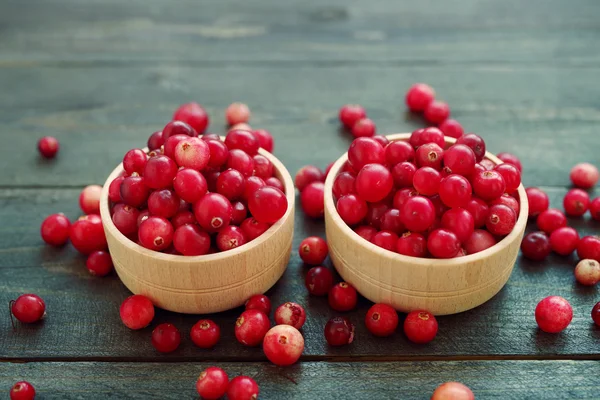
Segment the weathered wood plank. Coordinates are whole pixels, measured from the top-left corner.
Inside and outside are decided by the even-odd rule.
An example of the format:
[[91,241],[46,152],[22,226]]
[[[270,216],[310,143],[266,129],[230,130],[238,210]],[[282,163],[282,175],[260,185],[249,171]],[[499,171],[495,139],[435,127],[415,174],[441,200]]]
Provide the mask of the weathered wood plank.
[[[159,311],[151,327],[137,332],[130,331],[121,324],[118,313],[119,304],[129,293],[116,277],[94,278],[88,274],[84,264],[85,260],[69,247],[57,250],[46,247],[39,237],[39,224],[46,214],[62,211],[72,218],[78,217],[77,190],[4,190],[0,192],[0,272],[0,304],[7,304],[9,300],[25,292],[36,292],[46,300],[49,315],[44,322],[27,326],[19,325],[12,331],[9,317],[0,319],[0,358],[19,359],[60,359],[161,360],[265,360],[261,350],[246,348],[236,342],[233,332],[234,321],[242,311],[238,309],[209,316],[222,327],[222,340],[214,350],[205,351],[195,348],[188,337],[189,328],[201,317]],[[426,347],[408,343],[401,330],[389,338],[375,338],[368,333],[363,322],[365,314],[371,303],[362,298],[357,309],[346,314],[356,326],[357,334],[354,344],[341,348],[330,348],[323,338],[323,329],[328,319],[338,314],[330,309],[326,299],[309,296],[304,286],[304,275],[307,269],[294,251],[288,268],[282,279],[269,291],[274,307],[286,301],[295,301],[305,306],[308,320],[302,331],[306,339],[305,360],[362,358],[405,359],[415,358],[438,359],[450,357],[531,356],[547,358],[571,356],[598,357],[597,343],[600,338],[600,329],[594,326],[589,315],[592,307],[600,299],[595,288],[584,288],[576,284],[572,271],[577,259],[553,256],[543,263],[535,263],[519,258],[509,283],[495,298],[477,309],[457,315],[439,318],[440,329],[437,339]],[[573,322],[566,331],[558,335],[545,334],[538,330],[534,318],[534,310],[538,300],[549,295],[561,295],[570,300],[575,312]],[[161,355],[155,352],[150,343],[151,328],[162,322],[171,322],[181,329],[184,339],[180,349],[169,355]],[[324,235],[323,224],[305,220],[298,210],[294,247],[305,237],[311,234]],[[584,219],[570,221],[583,234],[597,233],[598,225]],[[553,206],[560,207],[564,189],[549,189]]]
[[[260,399],[349,399],[428,399],[439,384],[448,381],[460,381],[472,389],[477,399],[573,399],[596,398],[600,378],[596,372],[599,366],[596,361],[469,361],[465,362],[410,362],[348,363],[308,362],[281,369],[266,363],[218,363],[232,378],[239,375],[252,376],[260,386]],[[129,399],[196,399],[195,382],[202,369],[215,364],[207,363],[118,363],[77,362],[73,363],[34,363],[20,364],[0,363],[0,387],[7,388],[18,380],[26,379],[34,385],[41,399],[104,399],[108,398]]]

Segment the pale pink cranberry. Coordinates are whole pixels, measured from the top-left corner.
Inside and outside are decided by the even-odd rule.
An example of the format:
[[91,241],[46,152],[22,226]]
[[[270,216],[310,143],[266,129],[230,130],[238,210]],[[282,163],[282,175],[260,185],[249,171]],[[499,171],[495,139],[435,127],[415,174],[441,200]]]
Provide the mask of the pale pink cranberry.
[[263,345],[263,350],[267,358],[274,364],[280,366],[286,366],[294,364],[300,357],[304,349],[304,339],[301,333],[295,327],[287,325],[277,325],[268,331],[264,338]]
[[288,325],[292,326],[297,329],[301,329],[306,319],[306,314],[304,308],[300,305],[296,303],[290,302],[286,302],[278,307],[275,312],[275,316],[274,316],[276,324],[281,325]]
[[583,285],[589,286],[593,286],[600,282],[600,264],[598,261],[591,259],[584,259],[579,262],[576,267],[574,271],[575,277],[578,282]]
[[100,210],[100,199],[102,191],[102,186],[96,185],[89,185],[83,189],[79,197],[79,203],[80,207],[85,214],[99,214]]
[[235,125],[241,123],[247,123],[251,115],[249,107],[245,103],[236,102],[231,104],[227,108],[225,112],[225,117],[227,122],[230,126]]
[[208,164],[210,156],[210,150],[208,144],[203,140],[197,137],[190,137],[179,142],[175,149],[175,160],[179,166],[189,168],[200,171],[204,169]]
[[461,383],[457,382],[446,382],[439,386],[434,392],[430,400],[475,400],[475,397],[472,391],[465,385]]
[[600,174],[597,168],[593,165],[589,163],[579,163],[572,168],[570,172],[570,178],[574,186],[585,189],[589,189],[596,185],[600,177]]

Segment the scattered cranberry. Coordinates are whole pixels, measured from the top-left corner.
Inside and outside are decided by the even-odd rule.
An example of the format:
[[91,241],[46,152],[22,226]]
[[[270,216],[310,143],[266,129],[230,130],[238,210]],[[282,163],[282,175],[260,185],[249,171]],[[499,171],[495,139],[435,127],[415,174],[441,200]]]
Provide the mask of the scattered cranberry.
[[266,186],[255,191],[253,195],[249,198],[248,203],[249,209],[255,219],[260,222],[273,223],[279,220],[286,212],[288,205],[287,199],[284,193],[278,189]]
[[574,186],[579,188],[588,189],[594,187],[597,183],[600,177],[600,174],[597,168],[593,165],[589,163],[581,163],[576,165],[571,169],[570,174],[570,178]]
[[533,232],[526,235],[523,240],[521,244],[521,250],[524,256],[529,259],[536,261],[540,261],[546,258],[549,254],[551,250],[550,242],[548,236],[543,232]]
[[225,395],[229,384],[229,377],[223,369],[216,367],[209,367],[200,374],[196,383],[196,390],[202,399],[215,400],[220,398]]
[[304,348],[304,338],[297,328],[292,325],[287,324],[283,325],[280,324],[270,329],[265,336],[263,343],[263,350],[267,358],[274,364],[280,366],[286,366],[294,364],[300,357]]
[[571,189],[565,196],[563,201],[563,205],[565,209],[565,213],[569,216],[575,217],[579,217],[585,214],[588,210],[590,201],[588,193],[580,189]]
[[351,128],[351,132],[354,137],[371,137],[375,135],[376,129],[376,125],[371,119],[367,118],[363,118],[356,122]]
[[324,239],[315,236],[311,236],[306,238],[301,242],[298,250],[300,257],[304,263],[311,265],[321,265],[327,256],[328,252],[328,248],[327,243]]
[[330,346],[340,346],[352,343],[354,339],[354,325],[350,321],[350,320],[344,317],[334,317],[329,320],[325,326],[324,333],[326,340]]
[[597,197],[591,201],[589,205],[589,209],[592,219],[597,220],[595,221],[600,221],[600,197]]
[[591,314],[592,318],[594,322],[597,326],[600,326],[600,302],[598,302],[593,308]]
[[21,381],[14,384],[11,389],[9,394],[10,396],[10,400],[34,400],[36,393],[35,389],[32,384],[26,381]]
[[425,109],[424,112],[424,116],[426,121],[432,124],[439,124],[443,122],[450,117],[450,109],[447,103],[440,101],[433,100]]
[[426,257],[427,253],[427,240],[422,234],[414,232],[409,232],[404,233],[398,238],[396,246],[396,252],[405,255],[415,257]]
[[173,236],[173,245],[178,252],[185,256],[195,256],[208,254],[211,246],[211,239],[208,233],[204,232],[196,225],[186,224],[175,229]]
[[341,282],[331,288],[329,292],[328,298],[329,304],[331,308],[337,311],[349,311],[355,308],[357,303],[358,298],[356,289],[351,285],[345,282]]
[[318,266],[310,269],[307,273],[305,281],[305,285],[311,295],[320,296],[327,295],[333,286],[334,280],[333,275],[330,270],[322,266]]
[[86,266],[89,272],[93,275],[101,277],[108,275],[112,271],[113,267],[113,263],[110,254],[104,251],[95,251],[89,255],[86,262]]
[[560,255],[567,256],[569,255],[576,249],[579,242],[579,235],[577,231],[573,228],[565,226],[557,229],[552,232],[550,236],[550,244],[553,251]]
[[489,232],[497,236],[501,236],[508,235],[513,229],[516,223],[517,218],[515,212],[508,206],[500,204],[501,205],[494,205],[490,207],[488,217],[486,223],[486,227]]
[[207,319],[201,319],[191,328],[190,335],[191,339],[195,345],[199,347],[204,349],[208,349],[214,347],[218,342],[220,338],[220,328],[214,321]]
[[452,208],[455,207],[466,207],[471,199],[472,191],[471,185],[468,180],[464,177],[456,174],[452,174],[442,179],[440,183],[439,192],[440,198],[445,205]]
[[247,300],[245,304],[245,310],[250,310],[254,309],[262,312],[268,316],[271,310],[271,303],[270,299],[266,296],[262,294],[254,295]]
[[235,326],[235,336],[239,342],[247,346],[253,347],[261,344],[265,335],[270,328],[270,322],[266,314],[256,309],[251,309],[243,312],[237,320]]
[[227,123],[231,126],[240,123],[245,123],[249,120],[250,116],[250,110],[248,106],[243,103],[236,102],[231,104],[227,107],[225,112],[225,116]]
[[48,159],[54,158],[60,147],[58,140],[55,138],[50,136],[46,136],[41,138],[38,142],[38,150],[42,156]]
[[535,312],[535,319],[540,329],[548,333],[558,333],[565,329],[571,322],[573,315],[573,311],[571,306],[567,300],[559,296],[549,296],[540,301],[536,307]]
[[416,112],[421,112],[425,110],[430,103],[434,101],[435,96],[435,92],[429,85],[422,83],[416,83],[410,87],[406,94],[406,99],[405,97],[406,104],[411,111]]
[[593,259],[600,262],[600,237],[594,236],[584,236],[579,242],[577,246],[577,254],[580,259]]
[[432,224],[435,219],[435,212],[433,204],[428,198],[420,196],[409,197],[405,202],[403,206],[400,210],[401,220],[404,225],[409,231],[422,232],[426,231]]
[[383,164],[385,161],[385,152],[384,147],[373,138],[362,137],[354,140],[351,144],[348,151],[348,161],[350,165],[355,171],[360,171],[366,164]]
[[520,172],[522,172],[522,165],[518,157],[512,154],[504,152],[500,153],[499,153],[495,156],[505,163],[508,164],[515,166],[519,171]]
[[120,317],[125,326],[133,330],[138,330],[146,327],[150,324],[154,317],[155,312],[154,310],[154,306],[148,298],[142,295],[133,295],[124,300],[120,307]]
[[371,242],[376,245],[389,251],[395,251],[397,245],[398,237],[396,233],[388,231],[379,231],[372,237]]
[[70,240],[74,247],[82,254],[87,255],[96,250],[104,250],[107,248],[107,244],[102,221],[99,215],[91,214],[79,218],[71,227],[70,232]]
[[79,197],[79,203],[80,207],[85,214],[99,214],[100,210],[100,199],[102,191],[102,187],[98,185],[89,185],[82,190]]
[[439,129],[445,134],[443,135],[454,138],[459,138],[463,136],[464,132],[463,128],[459,122],[453,119],[447,119],[439,125]]
[[162,353],[169,353],[175,351],[179,346],[181,342],[181,336],[179,330],[173,325],[168,323],[164,323],[157,326],[153,331],[151,337],[152,344],[156,350]]
[[582,259],[577,265],[574,271],[575,277],[578,282],[583,285],[589,286],[593,286],[600,282],[600,264],[598,261],[590,259]]
[[222,195],[217,193],[208,193],[193,205],[193,211],[198,222],[202,228],[209,232],[214,232],[230,224],[233,209],[232,211],[232,206],[228,199]]
[[247,240],[242,229],[239,226],[229,225],[224,227],[218,232],[216,240],[216,244],[220,251],[225,251],[234,249],[245,244]]
[[43,222],[40,229],[42,239],[48,244],[54,246],[61,246],[65,244],[69,238],[70,233],[71,223],[67,217],[61,213],[53,214],[47,217]]
[[567,226],[567,220],[564,214],[560,210],[554,209],[549,209],[544,211],[539,214],[536,222],[539,229],[543,231],[548,234],[550,234],[557,229]]
[[227,398],[230,400],[256,400],[259,395],[259,388],[256,382],[251,378],[247,376],[238,376],[231,380],[228,387],[227,392]]
[[445,229],[437,229],[430,233],[427,239],[427,249],[435,258],[453,258],[460,251],[460,241],[454,233]]
[[429,343],[436,337],[438,329],[438,324],[434,315],[426,311],[418,311],[413,311],[408,314],[404,322],[404,332],[409,340],[414,343],[421,344]]
[[17,320],[23,323],[34,323],[44,318],[46,306],[42,298],[34,294],[24,294],[19,296],[16,300],[10,301],[10,310]]
[[339,112],[339,117],[340,121],[347,129],[351,129],[354,125],[356,123],[360,120],[366,117],[366,111],[360,105],[348,104],[342,107]]
[[324,182],[325,176],[323,172],[317,166],[308,165],[303,167],[296,173],[295,180],[295,185],[301,193],[311,182]]
[[274,146],[274,141],[272,135],[267,130],[263,129],[253,130],[252,132],[259,142],[261,148],[272,154]]
[[306,319],[305,309],[300,305],[296,303],[290,302],[286,302],[278,307],[275,311],[274,319],[277,325],[288,325],[292,326],[297,329],[301,329]]
[[368,330],[373,334],[377,336],[384,337],[389,336],[394,333],[399,323],[399,319],[396,310],[392,307],[386,304],[379,303],[373,305],[368,311],[365,318],[365,324]]
[[476,229],[463,244],[467,254],[472,254],[480,252],[493,246],[496,244],[496,240],[494,236],[486,230]]
[[245,237],[249,241],[253,240],[261,235],[269,229],[270,225],[267,223],[257,221],[255,218],[251,217],[244,220],[240,227],[244,233]]
[[529,216],[534,217],[538,215],[542,212],[548,209],[549,205],[549,200],[548,196],[545,192],[540,189],[532,187],[526,189],[526,193],[529,205]]
[[446,382],[436,388],[436,389],[432,395],[431,400],[475,400],[475,397],[473,393],[468,387],[461,383],[457,382]]
[[173,116],[173,120],[177,120],[185,122],[191,126],[199,133],[204,133],[209,123],[209,119],[208,115],[202,106],[194,102],[190,102],[182,105],[178,107]]

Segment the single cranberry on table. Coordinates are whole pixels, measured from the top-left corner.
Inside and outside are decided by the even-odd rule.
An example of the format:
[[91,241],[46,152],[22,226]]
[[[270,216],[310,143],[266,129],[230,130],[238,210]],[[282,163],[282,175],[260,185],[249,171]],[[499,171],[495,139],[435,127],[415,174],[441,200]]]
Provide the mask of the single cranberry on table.
[[495,238],[492,234],[485,230],[480,229],[476,229],[463,244],[465,251],[469,254],[474,254],[482,251],[494,246],[497,242]]
[[238,102],[234,102],[227,107],[225,111],[225,118],[227,123],[231,126],[240,123],[246,123],[250,118],[251,113],[249,108],[246,104]]
[[311,295],[319,296],[323,296],[327,295],[333,286],[334,282],[334,278],[332,272],[327,268],[322,266],[318,266],[310,269],[307,273],[305,280],[305,285],[307,289]]
[[173,115],[173,120],[177,120],[185,122],[195,129],[198,133],[202,134],[206,129],[209,123],[209,117],[207,113],[202,106],[195,102],[191,102],[180,105],[176,110]]
[[218,233],[216,238],[216,242],[217,246],[220,251],[226,251],[234,249],[245,244],[247,240],[243,231],[240,227],[233,225],[229,225],[222,228]]
[[36,294],[24,294],[19,296],[16,300],[11,300],[9,303],[9,308],[12,315],[18,320],[23,323],[34,323],[44,318],[46,311],[46,306],[44,300]]
[[237,376],[230,381],[228,388],[226,393],[229,400],[254,400],[258,398],[260,392],[258,384],[251,378],[247,376]]
[[582,259],[577,265],[574,271],[575,277],[578,283],[587,286],[593,286],[600,282],[600,264],[598,261],[590,259]]
[[334,317],[328,321],[324,329],[325,339],[330,346],[341,346],[349,344],[353,342],[355,328],[351,321],[344,317]]
[[104,251],[95,251],[90,254],[86,262],[86,266],[88,270],[92,275],[102,277],[108,275],[113,269],[113,264],[112,259],[109,253]]
[[253,134],[257,139],[259,141],[260,147],[267,151],[267,152],[272,153],[274,148],[274,140],[270,132],[264,129],[259,129],[251,131]]
[[600,326],[600,302],[596,303],[592,310],[591,315],[592,319],[597,326]]
[[579,163],[572,168],[570,172],[570,178],[574,186],[580,188],[585,189],[589,189],[595,186],[600,178],[600,173],[597,168],[593,165],[589,163]]
[[432,124],[439,124],[443,122],[450,117],[450,109],[447,103],[441,101],[433,100],[425,109],[423,114],[426,121]]
[[156,350],[162,353],[169,353],[175,351],[179,346],[181,342],[181,336],[179,330],[173,325],[168,323],[164,323],[159,325],[152,331],[151,340],[152,344]]
[[431,342],[436,337],[438,329],[438,324],[434,315],[424,310],[417,310],[409,313],[406,318],[403,325],[404,333],[411,342],[419,344],[425,344]]
[[34,400],[36,393],[34,386],[30,383],[26,381],[21,381],[14,384],[9,392],[10,400]]
[[301,329],[306,319],[306,314],[304,308],[300,305],[296,303],[292,302],[286,302],[278,307],[275,311],[274,318],[277,325],[289,325],[297,329]]
[[200,227],[194,224],[186,224],[176,228],[173,235],[173,245],[178,252],[185,256],[196,256],[208,254],[211,246],[211,239],[208,233],[201,230]]
[[267,358],[274,364],[280,366],[288,366],[294,364],[300,357],[304,349],[304,339],[302,335],[296,327],[286,324],[279,324],[269,330],[265,336],[263,343],[263,350]]
[[443,135],[457,139],[464,135],[464,130],[461,124],[457,121],[453,119],[446,119],[445,121],[438,125],[438,128],[445,134]]
[[580,189],[571,189],[565,196],[563,201],[563,205],[565,209],[565,213],[569,216],[574,217],[579,217],[585,214],[589,207],[590,199],[588,193]]
[[142,295],[133,295],[123,301],[120,307],[120,317],[125,326],[133,330],[138,330],[147,327],[154,318],[155,312],[153,303],[146,297]]
[[565,226],[557,229],[553,231],[550,235],[550,244],[553,251],[558,254],[563,256],[567,256],[571,254],[576,249],[579,242],[579,234],[574,228]]
[[192,341],[196,346],[204,349],[208,349],[213,347],[217,344],[220,339],[220,328],[214,321],[207,319],[202,319],[192,326],[190,333],[190,337]]
[[82,254],[87,255],[97,250],[105,250],[107,247],[107,243],[103,226],[100,216],[95,214],[88,214],[90,215],[83,216],[73,223],[70,229],[70,235],[69,237],[74,247]]
[[573,311],[571,306],[567,300],[559,296],[550,296],[541,300],[536,307],[535,312],[535,318],[538,325],[541,330],[548,333],[557,333],[563,331],[571,322],[573,315]]
[[70,233],[71,223],[69,219],[62,213],[54,214],[47,217],[44,220],[41,225],[40,232],[42,239],[48,244],[54,246],[62,246],[68,241]]
[[257,221],[255,218],[251,217],[244,220],[240,226],[248,242],[249,241],[254,240],[265,232],[270,228],[270,224]]
[[99,214],[100,210],[100,199],[102,191],[102,186],[96,185],[89,185],[84,188],[80,194],[79,199],[79,204],[82,211],[86,214]]
[[365,324],[368,330],[373,334],[377,336],[384,337],[389,336],[395,332],[399,322],[398,314],[394,308],[386,304],[380,303],[373,305],[367,312],[365,319]]
[[254,295],[247,300],[245,304],[245,310],[249,310],[254,309],[262,312],[268,316],[271,310],[271,303],[270,299],[266,296],[262,294]]
[[356,171],[360,171],[361,168],[368,164],[385,164],[385,151],[383,146],[373,138],[362,137],[354,140],[351,144],[348,151],[348,164]]
[[371,242],[377,246],[393,252],[396,250],[397,243],[398,239],[398,235],[396,233],[388,231],[379,231],[372,237]]
[[356,289],[348,283],[344,282],[341,282],[331,288],[329,292],[328,299],[329,304],[332,309],[342,312],[349,311],[355,308],[357,303],[358,297]]
[[526,189],[526,193],[529,205],[529,217],[536,217],[542,212],[549,208],[549,200],[548,196],[545,192],[538,188],[532,187]]
[[37,146],[40,153],[43,157],[49,159],[54,158],[59,150],[60,146],[59,141],[55,138],[50,136],[46,136],[39,139]]
[[486,225],[487,230],[491,233],[497,236],[501,236],[508,235],[513,229],[517,221],[517,217],[513,209],[505,205],[499,204],[501,205],[494,205],[490,207]]
[[539,229],[545,233],[550,234],[557,229],[567,226],[567,221],[566,217],[560,210],[556,209],[549,209],[540,213],[537,218],[536,222]]
[[366,111],[362,106],[354,104],[347,104],[342,106],[339,112],[339,119],[342,124],[348,129],[352,128],[356,122],[366,117]]
[[301,192],[312,182],[325,182],[325,175],[323,171],[317,167],[312,165],[306,165],[298,170],[295,176],[295,180],[294,182],[297,189]]
[[223,369],[216,367],[209,367],[200,374],[196,383],[196,390],[202,399],[211,400],[215,400],[220,398],[225,395],[229,384],[229,377]]
[[465,385],[461,383],[457,382],[446,382],[437,387],[432,395],[431,400],[475,400],[475,397],[472,391]]
[[537,261],[541,261],[545,259],[551,252],[551,248],[550,241],[547,235],[543,232],[532,232],[524,236],[521,246],[521,251],[525,257],[531,260]]
[[427,257],[427,241],[424,235],[416,232],[412,232],[408,231],[399,236],[396,246],[396,252],[400,254],[415,257]]
[[351,128],[351,132],[354,137],[371,137],[375,135],[376,129],[376,125],[371,119],[367,118],[362,118],[355,123]]
[[414,83],[408,90],[406,94],[405,99],[406,104],[410,111],[415,112],[421,112],[425,110],[430,103],[434,101],[435,97],[435,91],[428,85],[424,83]]
[[299,255],[303,262],[310,265],[319,265],[323,263],[328,254],[328,249],[327,242],[323,239],[319,237],[315,236],[311,236],[302,240],[298,249]]
[[237,340],[244,345],[251,347],[257,346],[262,343],[263,339],[270,327],[270,322],[268,316],[261,311],[255,309],[251,309],[243,312],[236,321],[235,326],[235,335]]
[[472,195],[472,188],[470,182],[464,177],[456,174],[452,174],[442,179],[440,183],[439,192],[440,198],[445,205],[451,208],[458,207],[466,207],[471,199]]
[[593,259],[600,262],[600,237],[596,236],[584,236],[579,242],[577,246],[577,254],[580,259]]
[[427,239],[427,248],[429,253],[436,258],[454,258],[460,249],[460,241],[454,233],[446,229],[437,229],[430,233]]

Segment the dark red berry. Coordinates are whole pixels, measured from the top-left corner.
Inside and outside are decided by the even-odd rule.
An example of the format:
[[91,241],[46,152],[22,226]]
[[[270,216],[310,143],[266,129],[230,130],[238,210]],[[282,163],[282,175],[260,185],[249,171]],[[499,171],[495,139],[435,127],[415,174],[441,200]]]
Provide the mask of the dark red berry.
[[231,250],[245,244],[247,240],[243,231],[240,227],[233,225],[229,225],[222,228],[219,232],[216,239],[216,243],[219,250],[224,251]]
[[169,353],[175,351],[179,346],[181,342],[181,336],[179,330],[173,325],[168,323],[164,323],[157,326],[153,331],[151,336],[152,344],[156,350],[162,353]]
[[536,261],[542,261],[548,256],[551,251],[551,247],[550,242],[548,237],[545,233],[541,232],[533,232],[526,235],[523,239],[521,246],[521,250],[524,256],[529,259]]
[[459,138],[464,135],[464,130],[460,123],[453,119],[447,119],[439,125],[439,128],[443,133],[446,136],[454,138]]
[[466,206],[466,210],[473,216],[474,220],[474,228],[480,228],[485,226],[489,212],[489,207],[486,202],[481,199],[477,198],[472,198]]
[[323,296],[328,294],[331,289],[333,285],[334,280],[333,275],[330,270],[324,267],[318,266],[310,269],[307,273],[305,281],[305,285],[311,295],[319,296]]
[[563,201],[563,205],[565,209],[565,213],[569,216],[574,217],[579,217],[585,214],[588,210],[590,201],[588,193],[580,189],[571,189],[565,196]]
[[229,378],[225,371],[217,367],[209,367],[200,374],[196,383],[196,390],[202,399],[211,400],[215,400],[224,396],[227,390],[229,383]]
[[598,302],[593,308],[591,313],[592,319],[597,326],[600,326],[600,302]]
[[34,294],[24,294],[19,296],[16,300],[9,302],[9,307],[12,314],[18,320],[23,323],[34,323],[44,318],[46,307],[44,300],[40,297]]
[[423,235],[419,233],[409,231],[404,233],[399,237],[397,241],[396,248],[397,253],[404,255],[415,257],[426,257],[427,253],[427,241]]
[[262,294],[254,295],[247,300],[245,304],[245,310],[249,310],[254,309],[262,312],[268,316],[271,310],[271,303],[270,299],[266,296]]
[[154,306],[148,298],[142,295],[133,295],[124,300],[120,307],[120,316],[122,321],[129,329],[136,330],[147,327],[153,319],[155,314]]
[[258,398],[259,394],[259,387],[255,381],[251,378],[247,376],[238,376],[231,380],[228,387],[227,392],[227,398],[230,400],[254,400]]
[[535,312],[535,318],[539,328],[545,332],[552,333],[558,333],[565,329],[571,322],[573,315],[573,311],[571,306],[567,300],[559,296],[550,296],[541,300],[536,307]]
[[413,183],[414,175],[417,169],[413,163],[409,162],[402,162],[394,166],[391,171],[394,182],[397,188],[401,188],[412,187]]
[[538,215],[542,212],[548,209],[549,205],[549,200],[548,196],[545,192],[540,189],[532,187],[526,189],[526,193],[529,205],[529,216],[534,217]]
[[113,269],[113,264],[112,259],[109,253],[104,251],[95,251],[89,255],[86,262],[86,266],[89,272],[93,275],[101,277],[108,275]]
[[173,238],[174,230],[170,222],[163,217],[151,216],[140,224],[138,232],[138,237],[141,245],[146,248],[156,251],[161,251],[166,249],[171,245]]
[[180,200],[173,190],[165,189],[161,190],[157,190],[151,193],[148,199],[148,209],[153,216],[159,216],[167,219],[173,217],[179,210]]
[[351,285],[345,282],[341,282],[331,288],[329,292],[328,298],[329,304],[331,308],[337,311],[349,311],[355,308],[358,300],[356,289]]
[[270,225],[267,223],[257,221],[255,218],[251,217],[244,220],[240,226],[248,242],[249,241],[253,240],[261,235],[269,229]]
[[336,176],[332,188],[332,192],[335,198],[338,199],[343,196],[349,194],[355,194],[355,177],[351,174],[347,172],[343,172]]
[[357,227],[354,230],[357,234],[366,240],[370,242],[371,242],[374,235],[379,231],[375,228],[371,226],[362,225]]
[[340,346],[352,343],[354,339],[354,325],[350,321],[350,320],[344,317],[334,317],[329,320],[325,326],[324,333],[326,340],[330,346]]
[[296,174],[295,179],[295,185],[301,193],[307,185],[313,182],[324,182],[325,176],[323,172],[318,167],[311,165],[306,165],[299,170]]
[[494,170],[502,175],[506,186],[506,193],[512,193],[517,190],[521,183],[521,175],[519,170],[514,166],[506,163],[495,166]]
[[146,202],[150,193],[150,189],[146,184],[144,178],[135,175],[124,178],[120,187],[120,196],[123,202],[128,205],[135,208],[140,207]]
[[166,142],[170,137],[177,135],[183,135],[191,137],[197,137],[198,133],[191,125],[182,120],[177,120],[175,119],[166,124],[162,131],[163,133],[163,138]]
[[156,150],[161,148],[161,146],[163,146],[165,142],[162,131],[156,131],[148,138],[147,145],[150,151]]
[[486,148],[485,141],[481,137],[477,135],[472,133],[467,133],[469,134],[464,135],[457,139],[456,144],[462,144],[466,145],[472,149],[476,157],[476,162],[480,162],[484,159]]
[[60,146],[58,140],[55,138],[50,136],[46,136],[41,138],[38,142],[38,150],[43,157],[50,159],[54,157],[58,151]]
[[14,384],[11,389],[9,394],[10,396],[10,400],[34,400],[36,393],[35,389],[32,384],[26,381],[21,381]]
[[[160,155],[155,157],[151,157],[147,162],[144,171],[144,181],[145,185],[153,189],[157,189],[170,188],[173,184],[173,179],[175,178],[178,168],[174,161],[170,158],[164,155]],[[124,200],[123,191],[121,193]]]
[[340,108],[339,115],[339,120],[346,128],[350,129],[360,120],[366,117],[366,112],[362,106],[353,104],[347,104]]

